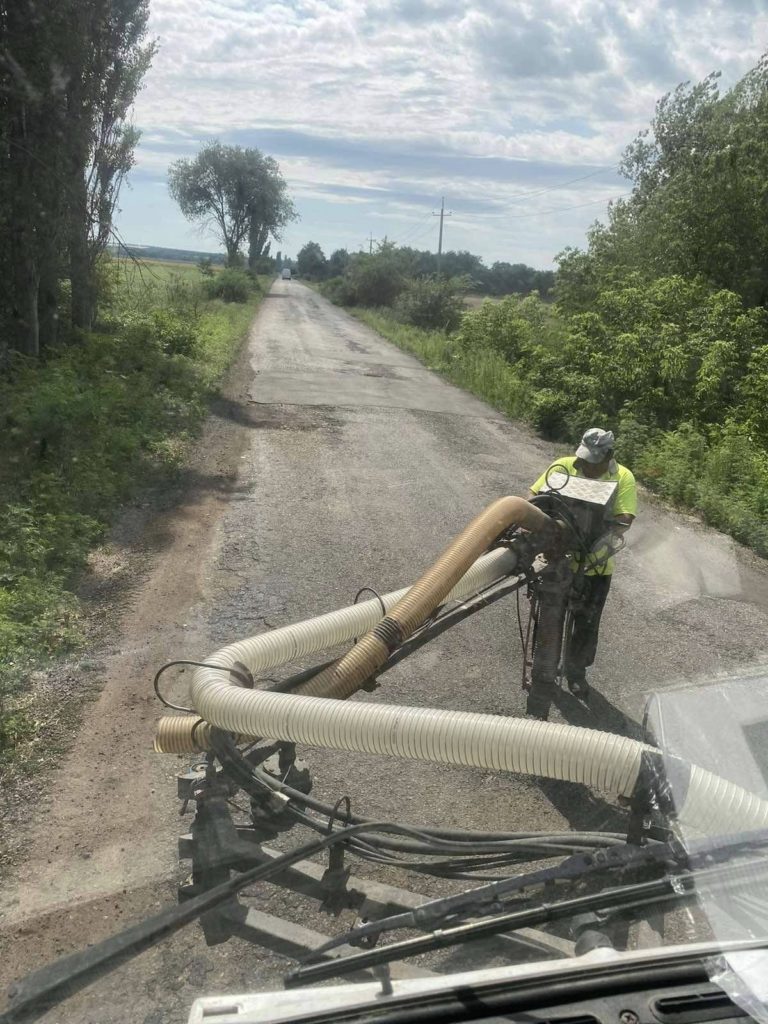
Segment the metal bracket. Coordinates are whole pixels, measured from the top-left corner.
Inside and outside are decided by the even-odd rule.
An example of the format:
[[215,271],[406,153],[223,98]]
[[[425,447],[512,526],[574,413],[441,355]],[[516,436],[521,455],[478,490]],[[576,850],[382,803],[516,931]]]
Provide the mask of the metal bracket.
[[329,849],[329,860],[328,867],[322,877],[321,882],[325,895],[321,903],[321,911],[337,916],[351,905],[352,896],[348,890],[347,885],[352,869],[344,866],[344,846],[339,844]]

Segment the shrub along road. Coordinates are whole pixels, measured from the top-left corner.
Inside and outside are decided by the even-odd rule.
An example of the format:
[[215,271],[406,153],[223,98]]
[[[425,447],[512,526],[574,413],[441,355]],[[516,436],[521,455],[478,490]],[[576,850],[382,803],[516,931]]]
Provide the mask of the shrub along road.
[[[364,584],[385,592],[409,582],[478,511],[499,495],[521,493],[558,451],[425,369],[420,363],[297,282],[277,282],[262,305],[244,350],[187,471],[187,488],[172,508],[137,510],[124,520],[99,562],[105,582],[94,603],[110,600],[119,610],[109,645],[88,655],[102,666],[103,691],[87,712],[81,733],[26,827],[19,825],[19,862],[1,888],[2,982],[155,911],[176,897],[176,835],[190,824],[178,816],[174,777],[190,760],[151,754],[153,723],[160,711],[151,694],[151,674],[167,659],[204,657],[231,640],[348,604]],[[565,696],[554,719],[633,734],[649,690],[761,661],[768,628],[768,574],[765,563],[715,532],[646,500],[618,568],[594,673],[594,714]],[[582,787],[366,756],[306,750],[318,794],[332,802],[349,793],[354,810],[378,818],[504,829],[621,828],[623,811]],[[48,1021],[159,1022],[184,1020],[191,1000],[198,994],[278,986],[286,962],[236,941],[208,950],[194,925],[46,1016]],[[515,715],[522,715],[521,658],[512,598],[459,626],[388,674],[377,692],[360,699]],[[277,892],[265,894],[263,908],[326,931],[339,926],[330,919],[313,920],[300,900]],[[444,885],[424,879],[420,892],[445,891]],[[185,676],[170,691],[183,701]]]

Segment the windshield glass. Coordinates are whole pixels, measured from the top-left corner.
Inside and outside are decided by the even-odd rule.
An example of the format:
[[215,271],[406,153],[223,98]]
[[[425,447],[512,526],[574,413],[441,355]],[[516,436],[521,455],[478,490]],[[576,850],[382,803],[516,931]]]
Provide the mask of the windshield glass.
[[589,962],[610,953],[708,942],[707,972],[751,1013],[760,1010],[763,952],[734,948],[766,937],[763,830],[768,828],[768,289],[768,16],[758,0],[631,4],[598,0],[494,3],[210,0],[0,0],[0,944],[0,989],[82,949],[92,958],[24,983],[7,1004],[64,1024],[185,1021],[196,998],[383,977],[406,982],[480,968]]

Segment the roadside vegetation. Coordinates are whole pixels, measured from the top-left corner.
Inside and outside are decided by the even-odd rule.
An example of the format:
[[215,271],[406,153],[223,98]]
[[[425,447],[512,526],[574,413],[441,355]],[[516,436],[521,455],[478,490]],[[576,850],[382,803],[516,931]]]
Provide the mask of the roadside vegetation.
[[[175,473],[206,413],[208,399],[226,371],[254,313],[267,279],[255,281],[242,271],[224,271],[205,279],[195,266],[144,264],[106,259],[101,267],[101,312],[92,329],[75,344],[63,346],[43,361],[15,355],[0,378],[0,431],[7,441],[0,452],[0,711],[0,761],[11,756],[15,746],[33,736],[36,726],[27,696],[30,669],[51,656],[76,648],[82,640],[75,586],[91,549],[101,540],[119,508],[138,491]],[[224,294],[210,285],[226,279]]]
[[487,267],[481,257],[467,251],[446,251],[439,260],[436,254],[393,243],[385,239],[377,244],[375,253],[350,253],[345,249],[336,250],[327,258],[319,244],[311,240],[298,251],[295,268],[300,277],[312,282],[321,282],[338,301],[354,300],[351,304],[374,305],[383,298],[390,304],[391,293],[408,292],[411,283],[444,279],[455,281],[454,291],[473,296],[502,296],[513,293],[525,295],[535,291],[545,298],[550,297],[556,276],[552,270],[537,270],[525,264],[498,261]]
[[460,386],[469,389],[513,417],[527,420],[545,437],[573,446],[585,428],[598,423],[616,430],[621,457],[650,489],[768,557],[768,207],[765,202],[768,162],[768,61],[764,60],[731,90],[720,95],[715,74],[696,86],[683,85],[659,101],[653,123],[627,148],[620,168],[633,185],[630,197],[611,206],[607,223],[593,226],[585,250],[569,249],[559,255],[554,305],[535,295],[512,295],[456,317],[453,303],[465,284],[429,276],[414,281],[395,247],[382,246],[374,255],[353,257],[342,274],[322,286],[326,295]]
[[185,216],[212,228],[225,254],[194,253],[198,263],[140,261],[117,233],[113,221],[122,185],[133,166],[140,135],[132,123],[130,110],[157,48],[148,36],[149,0],[60,0],[41,17],[36,0],[0,5],[0,264],[0,509],[0,764],[11,761],[19,745],[37,733],[29,674],[46,659],[78,646],[82,638],[76,589],[90,551],[101,540],[123,504],[145,486],[165,479],[179,466],[205,415],[208,401],[231,362],[264,289],[264,277],[276,271],[268,250],[284,225],[297,216],[276,161],[256,150],[208,143],[194,159],[176,161],[169,170],[169,188]]

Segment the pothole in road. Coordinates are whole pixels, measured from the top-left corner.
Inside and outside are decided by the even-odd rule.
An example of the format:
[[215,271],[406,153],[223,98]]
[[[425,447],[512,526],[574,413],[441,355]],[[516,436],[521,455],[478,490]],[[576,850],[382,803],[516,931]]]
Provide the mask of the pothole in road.
[[251,400],[243,407],[244,417],[240,422],[255,429],[274,430],[313,431],[325,428],[341,427],[341,422],[329,412],[328,407],[320,406],[264,404]]

